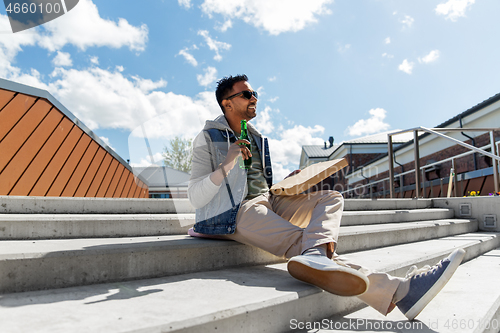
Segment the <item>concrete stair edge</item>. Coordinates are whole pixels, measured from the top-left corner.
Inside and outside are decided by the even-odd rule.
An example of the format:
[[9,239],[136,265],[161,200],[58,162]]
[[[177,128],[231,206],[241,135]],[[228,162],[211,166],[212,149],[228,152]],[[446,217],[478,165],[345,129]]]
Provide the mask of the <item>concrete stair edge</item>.
[[[56,239],[63,238],[112,237],[172,235],[186,234],[188,229],[195,223],[195,214],[69,214],[36,214],[0,214],[0,240],[39,239]],[[342,218],[342,226],[364,225],[421,221],[432,219],[436,220],[452,218],[454,214],[452,209],[428,209],[351,212],[345,212]]]
[[[21,214],[34,213],[39,213],[43,214],[50,213],[120,213],[124,214],[133,213],[193,213],[196,211],[187,198],[160,199],[114,198],[83,198],[61,197],[41,197],[19,196],[0,196],[0,213],[17,213]],[[349,211],[355,210],[408,209],[417,209],[432,208],[433,204],[432,199],[345,199],[344,210]]]
[[432,208],[433,204],[432,199],[414,198],[388,199],[344,199],[344,210],[347,211],[379,210],[383,210],[387,209],[391,210],[404,209],[417,209]]
[[[148,329],[139,331],[144,333],[149,332],[156,332],[156,328],[166,332],[201,333],[209,331],[233,332],[233,328],[237,327],[239,332],[277,332],[290,331],[290,327],[282,324],[293,318],[303,322],[315,320],[321,320],[332,317],[332,313],[338,314],[346,314],[359,309],[368,307],[362,301],[354,297],[342,297],[329,294],[311,286],[317,291],[299,297],[295,300],[275,305],[270,308],[262,308],[252,313],[240,311],[235,318],[228,319],[224,317],[214,320],[214,315],[205,322],[195,326],[184,327],[177,329],[165,330],[166,326],[156,327],[152,330]],[[453,250],[450,248],[431,255],[424,256],[418,260],[408,261],[395,265],[389,266],[379,270],[395,276],[404,276],[407,270],[412,266],[433,265],[446,256]],[[463,246],[467,252],[462,264],[471,260],[484,253],[500,247],[500,238],[496,237],[486,241],[472,242]],[[282,325],[275,325],[278,321]]]
[[[139,279],[169,275],[176,275],[203,270],[212,270],[244,265],[257,265],[283,261],[283,260],[257,248],[231,241],[198,239],[187,236],[162,236],[109,239],[70,239],[31,241],[5,241],[0,243],[0,293],[73,286],[124,280]],[[458,223],[446,221],[419,222],[366,226],[361,230],[352,231],[353,227],[341,227],[337,253],[344,253],[425,240],[431,238],[439,238],[477,230],[477,222],[471,220]],[[236,250],[239,255],[232,255]],[[39,267],[46,267],[43,271]]]
[[[122,305],[115,304],[122,312],[130,308],[131,301],[136,306],[132,306],[134,312],[153,309],[152,313],[146,316],[150,325],[146,327],[137,327],[137,323],[146,321],[132,318],[133,323],[123,324],[130,317],[116,318],[114,313],[106,311],[106,318],[109,322],[106,327],[93,327],[81,322],[73,323],[76,318],[70,318],[70,325],[78,325],[72,327],[64,326],[65,317],[79,312],[70,308],[71,304],[65,301],[74,299],[73,295],[75,291],[95,288],[107,290],[118,288],[125,290],[137,290],[147,296],[148,289],[157,290],[162,286],[162,281],[179,283],[186,292],[185,299],[190,299],[191,295],[200,295],[189,287],[190,283],[197,283],[204,272],[188,274],[184,276],[157,279],[144,281],[149,288],[137,288],[133,286],[145,286],[141,281],[132,281],[119,284],[109,284],[13,294],[0,295],[0,311],[5,310],[3,324],[4,332],[26,332],[19,325],[33,325],[40,332],[67,332],[70,327],[72,332],[83,332],[88,330],[114,332],[206,332],[216,328],[220,332],[272,332],[289,330],[290,318],[306,321],[317,320],[330,317],[336,313],[342,313],[358,309],[364,305],[356,298],[343,298],[323,292],[317,288],[294,280],[286,274],[284,264],[267,266],[284,272],[276,275],[276,281],[268,281],[263,285],[266,293],[271,292],[276,295],[264,302],[258,301],[237,305],[225,304],[226,309],[215,309],[210,313],[205,313],[193,319],[192,314],[197,312],[195,306],[189,305],[192,310],[190,318],[158,324],[162,311],[158,300],[145,307],[140,298],[114,298],[111,294],[109,300],[122,301]],[[459,237],[451,237],[440,242],[426,241],[419,244],[408,244],[385,249],[390,252],[401,253],[401,249],[406,247],[408,253],[413,253],[416,259],[400,260],[399,264],[395,263],[390,265],[377,263],[371,266],[375,269],[395,273],[406,270],[413,264],[420,266],[430,261],[434,264],[456,247],[464,247],[470,254],[487,252],[491,248],[498,248],[499,238],[483,233],[481,237],[477,233]],[[256,267],[245,267],[237,269],[229,269],[213,272],[208,278],[207,283],[214,285],[212,276],[220,275],[219,284],[225,280],[234,287],[234,279],[227,276],[231,272],[245,274],[260,269]],[[40,306],[51,307],[48,303],[68,309],[58,315],[58,321],[54,321],[39,313]],[[413,248],[425,249],[430,242],[441,248],[433,254],[418,254]],[[95,309],[102,315],[103,307],[111,302],[100,303],[100,297],[91,292],[94,297],[83,300],[100,306]],[[164,308],[163,311],[184,311],[179,296],[168,294],[172,302],[180,308]],[[91,321],[100,315],[92,314],[89,304],[85,304],[87,310],[78,319]],[[278,294],[276,288],[269,288],[275,282],[281,287],[284,280],[293,285],[293,289],[287,288]],[[352,260],[377,251],[365,251],[345,256]],[[255,289],[250,285],[240,284],[239,288],[248,288],[246,293],[259,294],[259,288]],[[48,299],[52,295],[60,295],[60,301],[41,301],[40,297]],[[43,326],[38,320],[45,321],[50,320],[50,326]],[[27,306],[22,309],[15,302],[24,302]],[[250,281],[259,274],[247,276],[245,281]],[[21,316],[25,319],[20,322],[16,320]],[[391,255],[387,253],[387,259],[394,259]],[[234,290],[226,292],[234,295]],[[35,313],[30,313],[30,305]],[[371,258],[365,259],[373,263]],[[192,300],[196,305],[199,301]],[[372,255],[378,257],[378,253]]]
[[447,219],[454,218],[455,214],[453,209],[445,208],[447,209],[439,208],[429,208],[425,209],[417,208],[416,209],[384,210],[360,211],[347,211],[343,212],[341,224],[345,226],[350,225],[366,225],[380,223],[390,223],[409,222],[433,219],[437,220],[440,219]]
[[[500,273],[500,247],[485,252],[466,262],[463,262],[447,285],[441,291],[428,305],[417,318],[413,330],[418,332],[429,333],[433,332],[452,333],[459,331],[465,333],[500,332],[500,290],[496,288],[490,288],[491,284],[496,284]],[[406,320],[402,313],[396,311],[385,317],[368,307],[364,307],[341,316],[335,316],[328,318],[340,325],[346,322],[357,322],[365,324],[362,330],[359,326],[355,330],[345,329],[334,332],[372,332],[368,328],[377,324],[381,327],[381,321],[385,322],[386,329],[378,329],[377,332],[395,332],[388,327],[396,327],[397,323]],[[332,330],[325,329],[316,331],[318,333],[332,332]],[[478,278],[487,283],[476,283]],[[400,332],[412,332],[411,328]],[[458,304],[465,304],[462,306],[454,306]]]
[[142,199],[132,198],[96,198],[50,197],[10,196],[0,196],[0,213],[7,214],[31,214],[35,213],[42,214],[61,214],[82,213],[91,214],[108,213],[131,214],[145,213],[143,214],[154,213],[162,214],[169,213],[194,213],[195,210],[188,200],[184,198],[176,199],[152,199],[146,198]]

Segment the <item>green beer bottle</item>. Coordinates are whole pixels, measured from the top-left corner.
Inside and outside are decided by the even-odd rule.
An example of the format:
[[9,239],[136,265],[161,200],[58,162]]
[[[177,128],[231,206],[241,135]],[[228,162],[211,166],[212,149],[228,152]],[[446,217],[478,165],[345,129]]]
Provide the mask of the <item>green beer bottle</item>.
[[[241,120],[241,129],[240,140],[243,139],[250,141],[250,139],[248,133],[247,124],[246,120]],[[250,157],[244,161],[242,157],[239,162],[239,165],[241,169],[250,169],[252,162],[252,158]],[[251,145],[247,144],[244,145],[251,151]]]

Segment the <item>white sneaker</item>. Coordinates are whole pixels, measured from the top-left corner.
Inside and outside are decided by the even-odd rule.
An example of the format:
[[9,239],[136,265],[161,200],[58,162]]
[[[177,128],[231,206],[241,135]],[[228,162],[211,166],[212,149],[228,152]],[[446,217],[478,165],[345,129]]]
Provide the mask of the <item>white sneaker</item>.
[[363,294],[368,289],[369,281],[365,275],[350,267],[340,265],[325,256],[299,255],[290,259],[287,266],[288,272],[295,278],[302,281],[316,286],[331,293],[342,296],[355,296]]

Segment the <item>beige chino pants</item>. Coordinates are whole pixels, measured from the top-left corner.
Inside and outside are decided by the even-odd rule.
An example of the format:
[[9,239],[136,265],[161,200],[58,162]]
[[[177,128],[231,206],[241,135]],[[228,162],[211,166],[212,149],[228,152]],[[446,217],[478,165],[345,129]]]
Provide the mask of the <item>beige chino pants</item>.
[[226,237],[245,244],[258,247],[275,255],[289,258],[301,254],[307,249],[324,244],[328,244],[328,255],[340,264],[344,264],[365,274],[371,283],[366,293],[357,297],[381,313],[386,315],[391,304],[392,298],[401,280],[384,273],[377,273],[342,259],[334,253],[334,246],[338,240],[340,224],[343,208],[343,198],[339,192],[333,191],[319,191],[313,193],[290,196],[276,196],[265,194],[243,202],[237,215],[236,222],[236,232]]

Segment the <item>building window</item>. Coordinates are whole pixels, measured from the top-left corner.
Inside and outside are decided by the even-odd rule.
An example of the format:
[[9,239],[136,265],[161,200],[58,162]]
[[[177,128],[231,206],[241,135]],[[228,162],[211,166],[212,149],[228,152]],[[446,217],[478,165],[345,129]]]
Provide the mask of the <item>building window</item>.
[[156,198],[160,199],[171,198],[171,194],[167,193],[150,193],[150,198]]

